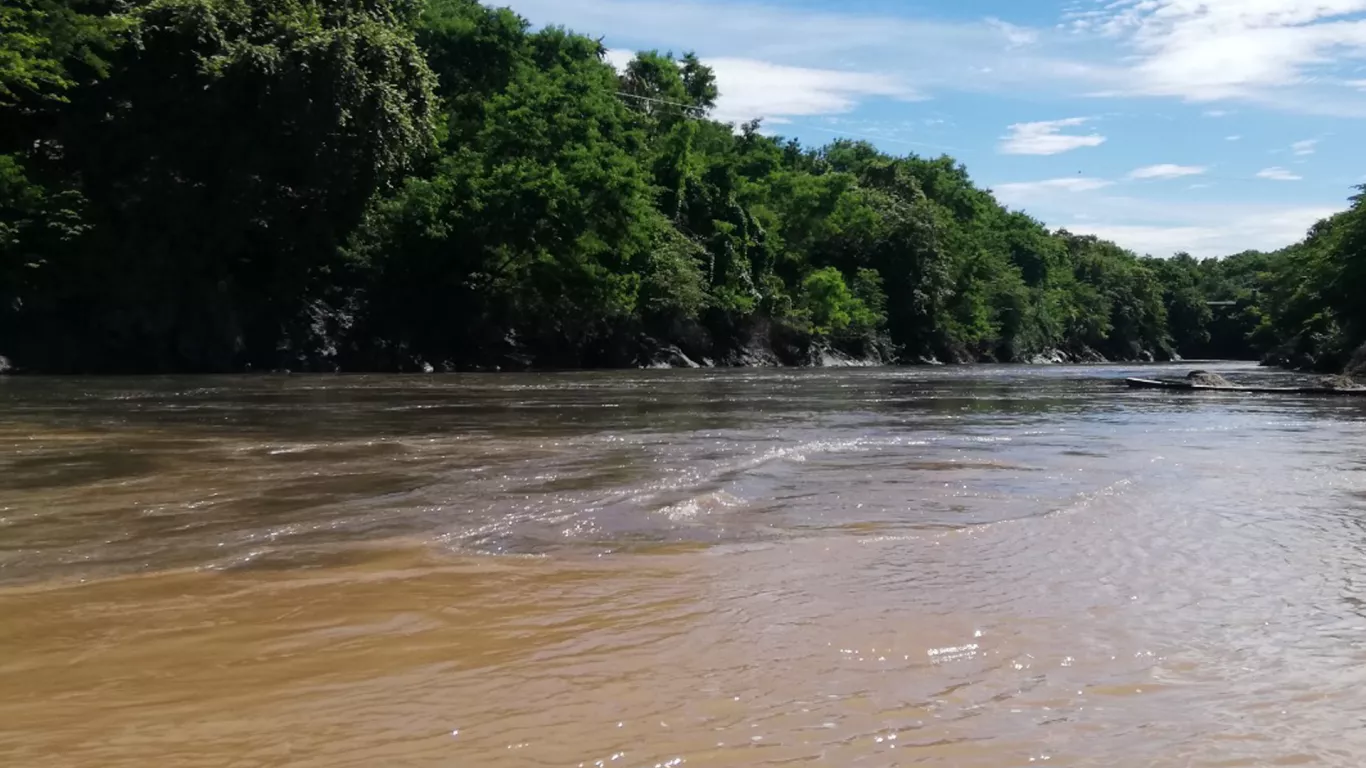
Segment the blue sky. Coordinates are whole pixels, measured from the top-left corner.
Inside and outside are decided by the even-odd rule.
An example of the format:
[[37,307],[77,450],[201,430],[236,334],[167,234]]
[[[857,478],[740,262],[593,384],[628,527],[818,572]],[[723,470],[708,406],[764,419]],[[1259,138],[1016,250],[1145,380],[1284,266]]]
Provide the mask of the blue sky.
[[694,50],[716,70],[722,95],[716,117],[735,122],[764,117],[766,130],[818,145],[840,136],[866,137],[890,153],[951,154],[1006,205],[1026,211],[1052,226],[1107,237],[1137,251],[1164,257],[1182,249],[1201,257],[1290,245],[1316,220],[1344,207],[1354,185],[1366,181],[1366,144],[1355,138],[1366,121],[1366,0],[674,0],[503,0],[536,25],[554,23],[603,38],[616,62],[641,49]]

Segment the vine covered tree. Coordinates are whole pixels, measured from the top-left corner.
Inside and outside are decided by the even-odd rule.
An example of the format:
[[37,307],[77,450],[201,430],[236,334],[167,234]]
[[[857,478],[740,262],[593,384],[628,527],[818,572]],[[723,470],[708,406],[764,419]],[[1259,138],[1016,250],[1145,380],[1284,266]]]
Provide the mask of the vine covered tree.
[[1167,359],[1176,355],[1260,357],[1304,367],[1338,367],[1366,337],[1366,316],[1354,290],[1366,279],[1366,196],[1286,250],[1210,260],[1145,258],[1098,238],[1049,229],[1023,213],[1005,209],[951,157],[893,156],[866,142],[841,140],[819,148],[769,134],[757,121],[733,126],[710,118],[723,92],[711,67],[693,53],[642,51],[616,69],[600,40],[557,27],[536,30],[514,13],[469,0],[13,0],[0,9],[0,353],[32,371],[225,371],[252,368],[384,369],[639,365],[664,351],[714,363],[809,362],[827,348],[886,361],[1028,360],[1042,351],[1082,359]]

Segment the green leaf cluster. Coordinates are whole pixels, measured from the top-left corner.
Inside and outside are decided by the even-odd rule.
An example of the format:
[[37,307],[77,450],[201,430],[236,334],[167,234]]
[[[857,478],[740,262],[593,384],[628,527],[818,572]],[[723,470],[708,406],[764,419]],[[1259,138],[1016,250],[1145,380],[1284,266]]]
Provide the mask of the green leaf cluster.
[[1366,318],[1353,290],[1366,276],[1366,220],[1361,199],[1287,251],[1207,261],[1144,258],[1100,239],[1057,230],[1001,205],[951,157],[894,156],[857,140],[809,148],[751,123],[735,126],[710,118],[720,93],[714,72],[692,53],[642,51],[617,71],[599,40],[558,27],[536,30],[511,11],[462,0],[14,0],[0,9],[0,352],[31,368],[68,371],[235,370],[251,367],[403,369],[431,362],[460,367],[637,365],[668,344],[697,359],[738,362],[753,345],[770,345],[791,363],[819,345],[891,360],[1025,360],[1047,351],[1122,359],[1283,354],[1336,360],[1366,335]]

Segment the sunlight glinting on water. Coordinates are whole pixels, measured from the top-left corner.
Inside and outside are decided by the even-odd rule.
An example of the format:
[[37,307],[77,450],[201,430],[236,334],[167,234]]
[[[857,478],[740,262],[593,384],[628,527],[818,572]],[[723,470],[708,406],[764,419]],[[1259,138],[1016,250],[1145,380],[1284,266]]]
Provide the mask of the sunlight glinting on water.
[[[0,381],[0,753],[7,764],[113,768],[121,766],[653,766],[935,765],[948,766],[1358,766],[1366,762],[1366,426],[1366,404],[1351,400],[1130,392],[1118,383],[1136,369],[1108,367],[601,373],[523,376],[174,378]],[[1249,367],[1214,366],[1231,377],[1277,377]]]

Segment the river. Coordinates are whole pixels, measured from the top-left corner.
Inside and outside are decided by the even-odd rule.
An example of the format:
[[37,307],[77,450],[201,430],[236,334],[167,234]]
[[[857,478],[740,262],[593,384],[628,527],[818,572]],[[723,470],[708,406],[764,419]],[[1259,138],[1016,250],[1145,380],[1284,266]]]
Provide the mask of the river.
[[[1152,366],[626,372],[504,375],[84,379],[0,378],[0,763],[51,768],[174,766],[646,767],[673,766],[1360,766],[1366,763],[1366,403],[1348,399],[1130,392],[1120,380]],[[1201,366],[1243,379],[1285,377],[1239,364]]]

